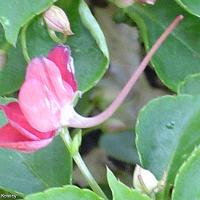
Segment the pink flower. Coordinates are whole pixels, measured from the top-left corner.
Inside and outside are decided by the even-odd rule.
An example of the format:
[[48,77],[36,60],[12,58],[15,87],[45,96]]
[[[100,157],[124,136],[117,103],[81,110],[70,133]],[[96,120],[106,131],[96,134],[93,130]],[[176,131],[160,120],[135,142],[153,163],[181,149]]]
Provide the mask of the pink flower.
[[54,138],[56,131],[60,126],[60,113],[64,106],[69,106],[73,108],[72,102],[76,91],[77,91],[77,85],[74,74],[73,60],[70,55],[70,48],[63,46],[57,46],[48,53],[48,58],[42,57],[35,58],[28,64],[25,80],[21,88],[19,95],[19,102],[13,102],[6,105],[0,105],[0,109],[4,112],[8,119],[8,123],[0,129],[0,147],[12,149],[27,152],[33,152],[48,145]]
[[59,45],[54,48],[49,52],[48,57],[39,57],[35,58],[29,63],[24,83],[21,88],[19,95],[19,104],[22,111],[28,121],[32,127],[39,131],[44,132],[52,131],[57,129],[61,127],[62,116],[65,116],[65,122],[70,118],[73,111],[73,102],[77,88],[77,84],[74,75],[74,68],[73,61],[69,47],[63,45]]

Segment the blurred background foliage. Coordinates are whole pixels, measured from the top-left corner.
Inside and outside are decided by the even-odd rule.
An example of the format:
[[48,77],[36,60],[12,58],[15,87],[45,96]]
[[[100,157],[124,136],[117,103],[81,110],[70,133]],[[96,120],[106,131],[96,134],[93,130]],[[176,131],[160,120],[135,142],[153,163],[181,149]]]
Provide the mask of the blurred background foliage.
[[[135,144],[135,138],[133,132],[138,113],[139,111],[147,102],[156,97],[171,93],[160,81],[151,67],[148,67],[138,81],[126,101],[113,116],[101,126],[93,129],[84,131],[85,134],[81,148],[83,154],[86,162],[100,184],[106,184],[106,170],[105,165],[109,166],[122,181],[132,187],[132,176],[135,164],[140,162],[139,160]],[[122,10],[103,0],[90,0],[88,2],[94,15],[101,27],[105,35],[110,54],[110,63],[109,68],[105,75],[97,85],[97,86],[84,95],[77,106],[80,113],[93,116],[106,108],[110,104],[120,91],[130,77],[132,73],[137,67],[139,63],[145,54],[136,25]],[[87,186],[77,168],[75,168],[75,182],[82,186]]]

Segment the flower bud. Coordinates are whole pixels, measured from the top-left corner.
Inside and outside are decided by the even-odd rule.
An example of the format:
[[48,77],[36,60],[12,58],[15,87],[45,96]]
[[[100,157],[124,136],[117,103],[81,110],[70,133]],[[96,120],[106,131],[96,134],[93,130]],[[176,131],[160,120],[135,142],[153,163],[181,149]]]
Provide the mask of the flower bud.
[[5,65],[7,61],[7,53],[5,51],[0,49],[0,70],[2,70]]
[[158,186],[158,182],[154,175],[149,171],[144,169],[138,165],[136,165],[133,178],[133,184],[135,188],[136,189],[145,193],[148,194],[152,193],[157,187]]
[[70,23],[67,16],[64,11],[60,8],[56,6],[52,5],[44,14],[44,20],[46,23],[49,29],[55,31],[63,33],[65,35],[73,35],[73,31],[72,33],[70,26]]

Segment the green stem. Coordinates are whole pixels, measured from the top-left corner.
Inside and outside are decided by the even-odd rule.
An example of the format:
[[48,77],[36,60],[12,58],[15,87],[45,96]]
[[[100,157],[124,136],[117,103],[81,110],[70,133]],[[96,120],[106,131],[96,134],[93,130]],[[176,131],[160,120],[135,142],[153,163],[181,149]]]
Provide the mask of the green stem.
[[[92,189],[93,191],[106,200],[108,200],[108,199],[100,187],[97,183],[87,167],[82,158],[80,154],[77,151],[77,153],[72,155],[73,158],[79,169],[84,177],[85,178]],[[67,129],[63,129],[61,132],[61,136],[65,144],[69,151],[70,151],[71,138],[69,133]]]
[[61,39],[56,35],[55,31],[48,29],[48,31],[49,35],[54,42],[61,44],[65,43],[67,39],[67,36],[65,35],[64,34],[63,39]]
[[156,195],[156,200],[170,200],[171,198],[170,192],[166,192],[166,188],[163,188],[163,189],[159,191]]
[[30,57],[29,56],[27,47],[26,42],[26,32],[30,22],[29,22],[22,28],[21,35],[21,40],[22,52],[27,63],[30,61]]

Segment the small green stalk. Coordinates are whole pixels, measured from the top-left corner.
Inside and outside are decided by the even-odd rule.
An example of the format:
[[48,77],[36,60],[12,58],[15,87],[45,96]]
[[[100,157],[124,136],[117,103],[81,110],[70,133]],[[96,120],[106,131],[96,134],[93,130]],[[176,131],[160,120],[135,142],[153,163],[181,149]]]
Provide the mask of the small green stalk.
[[[79,169],[84,177],[85,178],[92,189],[93,191],[106,200],[108,200],[108,199],[100,187],[97,183],[87,167],[78,151],[75,153],[73,152],[72,156]],[[62,129],[61,134],[60,134],[65,144],[69,151],[70,153],[71,151],[71,146],[72,140],[69,133],[67,129]]]
[[27,63],[30,61],[30,57],[29,56],[27,47],[26,42],[26,32],[30,22],[29,22],[22,28],[21,35],[21,40],[22,52]]
[[63,39],[61,39],[56,35],[55,31],[48,29],[49,36],[50,36],[53,41],[57,43],[62,44],[66,43],[67,37],[67,35],[65,35],[64,34]]
[[165,189],[164,188],[156,194],[156,200],[170,200],[170,198],[171,200],[170,193],[166,193]]

